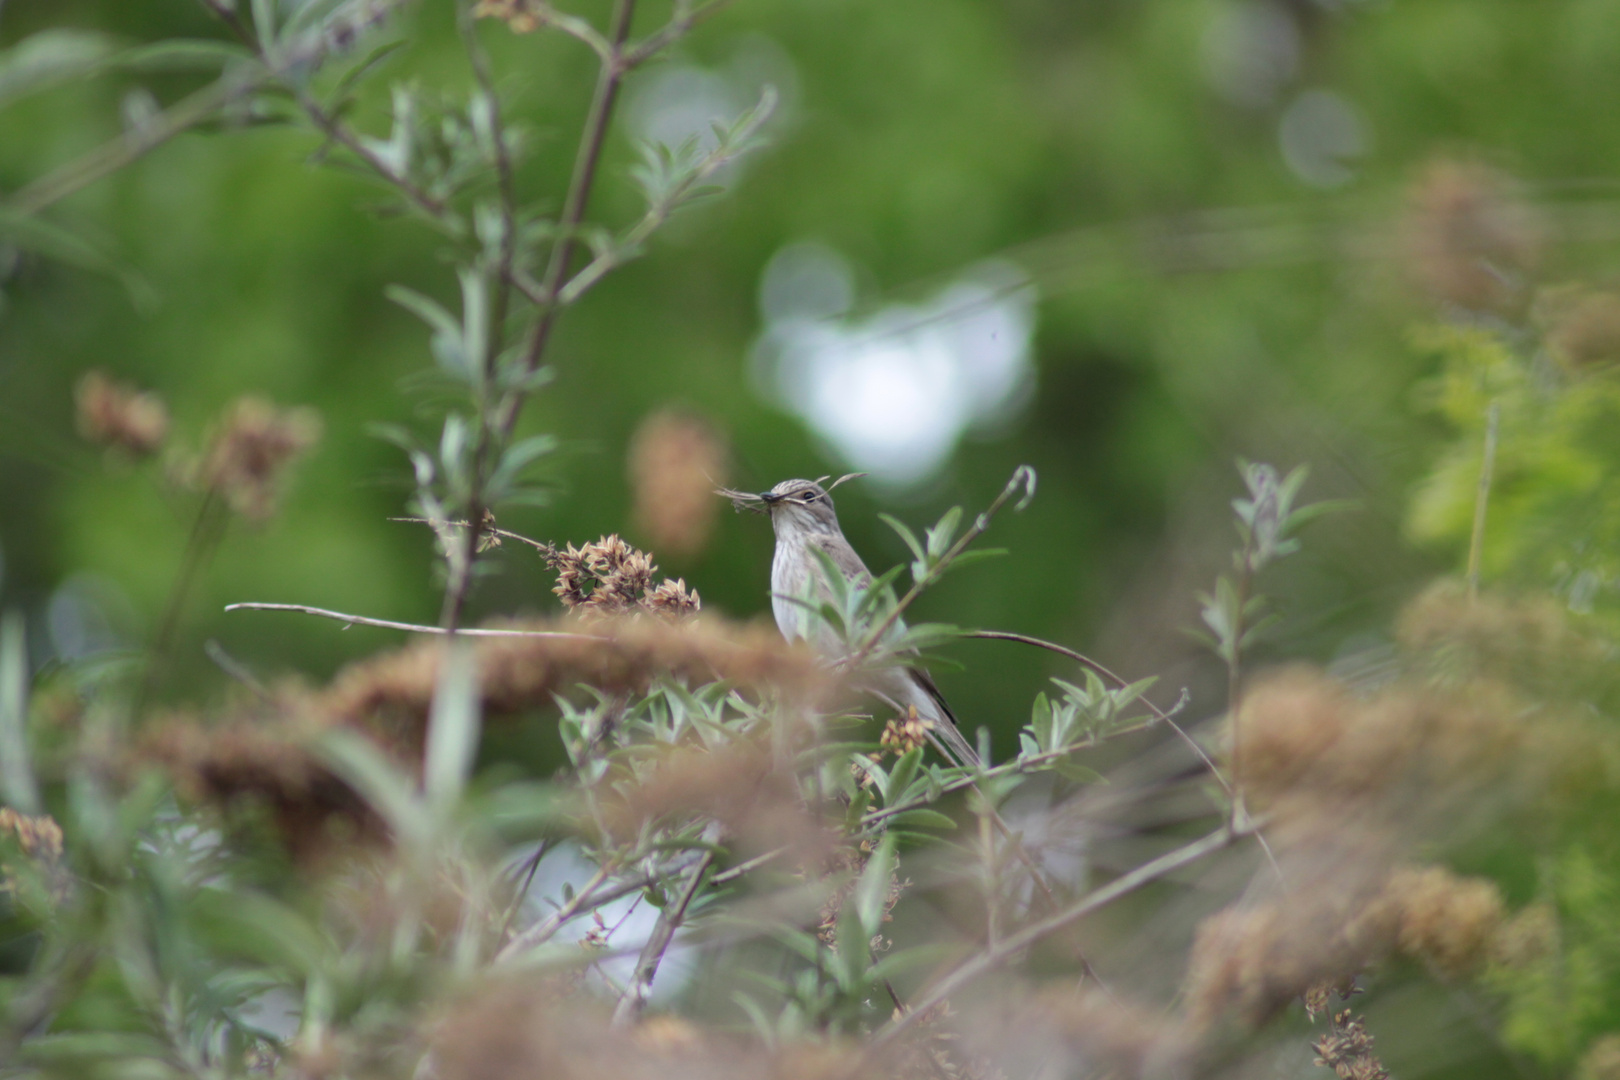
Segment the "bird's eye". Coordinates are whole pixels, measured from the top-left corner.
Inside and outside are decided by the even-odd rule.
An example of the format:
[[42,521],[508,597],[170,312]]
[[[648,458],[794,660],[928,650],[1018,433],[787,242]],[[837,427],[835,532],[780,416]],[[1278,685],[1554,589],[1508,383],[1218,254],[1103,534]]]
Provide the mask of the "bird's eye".
[[806,504],[813,503],[817,497],[816,493],[812,492],[805,492],[801,494],[802,501]]

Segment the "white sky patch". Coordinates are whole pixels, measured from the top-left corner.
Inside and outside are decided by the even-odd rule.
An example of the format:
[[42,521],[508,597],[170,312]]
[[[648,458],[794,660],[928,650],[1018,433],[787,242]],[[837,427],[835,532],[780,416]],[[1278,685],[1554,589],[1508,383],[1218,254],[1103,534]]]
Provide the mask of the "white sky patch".
[[[609,932],[606,949],[622,954],[601,961],[587,972],[587,981],[608,1000],[613,1001],[632,978],[639,950],[650,936],[660,912],[637,892],[596,908]],[[570,844],[547,854],[541,861],[526,897],[524,914],[520,926],[540,920],[561,906],[565,883],[576,891],[583,889],[599,868],[585,858]],[[659,966],[649,993],[649,1002],[661,1002],[677,994],[694,974],[698,958],[690,948],[682,945],[684,933],[679,930]],[[597,925],[589,913],[564,923],[550,941],[563,944],[580,942]],[[522,867],[521,860],[514,872]]]
[[766,327],[754,350],[755,373],[765,394],[802,418],[849,464],[892,486],[908,486],[924,481],[944,465],[965,432],[996,427],[1022,408],[1033,390],[1034,370],[1031,358],[1035,294],[1022,270],[1002,262],[973,267],[931,300],[915,305],[893,304],[861,319],[848,316],[855,294],[853,271],[838,253],[818,243],[800,243],[781,250],[767,265],[760,285],[760,304]]

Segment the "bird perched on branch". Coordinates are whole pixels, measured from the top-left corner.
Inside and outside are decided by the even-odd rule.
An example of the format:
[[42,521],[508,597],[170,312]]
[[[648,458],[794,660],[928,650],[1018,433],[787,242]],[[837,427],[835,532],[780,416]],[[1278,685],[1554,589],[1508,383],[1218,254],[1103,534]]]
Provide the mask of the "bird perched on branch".
[[[785,480],[762,494],[720,490],[740,507],[749,506],[770,513],[776,538],[771,577],[772,608],[778,627],[787,639],[804,639],[828,657],[843,659],[849,647],[832,628],[806,608],[804,601],[818,602],[832,599],[824,563],[812,553],[820,550],[851,585],[866,586],[873,577],[842,533],[830,493],[852,473],[824,489],[819,482],[801,479]],[[930,735],[945,754],[965,766],[980,766],[980,757],[959,731],[955,718],[928,672],[918,663],[888,667],[870,680],[868,688],[906,716],[914,708],[918,717],[931,723]],[[903,631],[904,624],[896,620],[893,629]]]

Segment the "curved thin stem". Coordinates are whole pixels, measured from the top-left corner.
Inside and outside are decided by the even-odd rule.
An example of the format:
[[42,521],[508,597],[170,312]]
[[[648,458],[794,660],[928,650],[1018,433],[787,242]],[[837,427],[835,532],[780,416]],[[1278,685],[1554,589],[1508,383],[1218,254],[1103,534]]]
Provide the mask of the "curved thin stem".
[[[326,609],[297,604],[241,602],[225,606],[225,611],[252,610],[290,611],[327,618],[353,625],[358,624],[425,634],[447,635],[451,632],[442,627],[393,621],[337,612]],[[594,635],[559,631],[531,631],[490,628],[468,628],[454,631],[458,635],[492,637],[516,637],[597,640]]]
[[1070,925],[1087,915],[1150,883],[1228,846],[1258,826],[1258,822],[1236,827],[1229,822],[1213,833],[1153,860],[1093,891],[1075,903],[1054,914],[1002,939],[999,944],[969,958],[942,978],[912,1006],[911,1010],[889,1022],[868,1041],[865,1052],[869,1056],[891,1043],[937,1005],[973,980],[1003,964],[1039,940]]

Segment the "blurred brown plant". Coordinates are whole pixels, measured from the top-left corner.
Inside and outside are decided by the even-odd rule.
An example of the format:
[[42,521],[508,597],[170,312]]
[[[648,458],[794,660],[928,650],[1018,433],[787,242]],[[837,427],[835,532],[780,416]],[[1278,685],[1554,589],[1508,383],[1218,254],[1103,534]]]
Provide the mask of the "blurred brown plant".
[[1544,331],[1546,344],[1551,355],[1573,372],[1620,362],[1620,295],[1611,290],[1596,289],[1580,285],[1565,285],[1542,290],[1535,302],[1533,314]]
[[1620,1080],[1620,1034],[1608,1034],[1595,1039],[1573,1073],[1577,1080]]
[[[223,806],[245,798],[267,805],[294,855],[317,857],[329,839],[380,835],[380,825],[348,786],[331,773],[314,751],[314,741],[332,728],[345,727],[366,736],[407,769],[417,768],[444,649],[442,640],[427,639],[350,664],[323,689],[280,688],[268,700],[242,704],[211,720],[188,714],[175,714],[150,725],[137,746],[135,761],[163,767],[188,797]],[[658,677],[726,679],[755,692],[780,694],[786,702],[809,706],[833,688],[827,671],[809,650],[784,642],[774,630],[756,624],[728,624],[711,618],[671,624],[655,620],[606,620],[593,624],[590,634],[565,631],[552,622],[514,623],[511,628],[550,632],[559,636],[478,638],[476,652],[484,711],[496,717],[555,707],[553,696],[584,683],[610,693],[642,692]],[[719,789],[736,782],[735,773],[722,772],[706,781]]]
[[1561,699],[1589,697],[1612,685],[1610,646],[1553,596],[1531,593],[1509,596],[1487,592],[1471,598],[1463,581],[1444,578],[1422,592],[1402,610],[1395,627],[1396,638],[1417,673],[1443,686],[1465,686],[1484,678],[1506,681],[1539,697]]
[[678,559],[690,559],[701,552],[709,540],[719,508],[711,489],[726,484],[727,449],[724,441],[708,422],[678,409],[664,409],[651,414],[641,422],[630,444],[627,466],[634,498],[634,521],[658,550]]
[[603,821],[614,836],[632,838],[648,825],[671,819],[717,822],[728,845],[753,852],[786,847],[800,864],[820,864],[831,846],[832,838],[806,805],[790,768],[776,759],[770,746],[755,740],[745,740],[712,749],[694,746],[670,748],[636,763],[634,776],[622,777],[615,784],[615,796],[602,802]]
[[95,444],[123,452],[133,457],[143,457],[158,451],[167,436],[170,423],[167,407],[155,393],[138,391],[126,384],[114,380],[102,371],[94,370],[84,373],[75,386],[76,421],[78,430],[83,437]]
[[0,833],[9,833],[15,837],[19,846],[26,855],[43,861],[52,862],[59,860],[63,852],[63,833],[56,821],[48,815],[32,816],[19,813],[9,807],[0,807]]
[[238,399],[227,409],[200,461],[193,463],[186,478],[194,486],[220,494],[232,509],[246,517],[262,520],[274,513],[280,482],[288,466],[317,442],[321,433],[321,422],[313,410],[306,408],[280,409],[261,397],[249,396]]
[[534,4],[529,0],[478,0],[473,12],[475,18],[493,18],[505,22],[514,33],[529,33],[538,29],[542,21],[534,10]]
[[857,1059],[836,1044],[790,1044],[768,1052],[755,1043],[710,1031],[675,1017],[653,1016],[626,1031],[611,1028],[608,1012],[566,992],[566,984],[518,976],[486,980],[445,1010],[429,1035],[435,1073],[442,1080],[510,1080],[519,1076],[573,1080],[841,1080],[856,1075]]
[[1404,238],[1419,283],[1438,300],[1476,310],[1501,309],[1517,304],[1525,291],[1523,278],[1537,265],[1542,232],[1529,205],[1515,195],[1509,179],[1481,164],[1442,160],[1432,163],[1414,185],[1403,225]]

